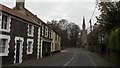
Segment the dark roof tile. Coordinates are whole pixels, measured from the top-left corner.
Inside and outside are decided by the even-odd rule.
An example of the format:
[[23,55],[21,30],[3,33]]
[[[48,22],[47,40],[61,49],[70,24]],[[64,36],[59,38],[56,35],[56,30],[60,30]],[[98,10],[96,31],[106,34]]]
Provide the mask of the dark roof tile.
[[0,10],[1,10],[14,16],[16,16],[20,18],[30,22],[37,25],[40,25],[37,23],[35,23],[39,21],[34,22],[36,21],[34,21],[28,16],[16,11],[1,4],[0,5]]

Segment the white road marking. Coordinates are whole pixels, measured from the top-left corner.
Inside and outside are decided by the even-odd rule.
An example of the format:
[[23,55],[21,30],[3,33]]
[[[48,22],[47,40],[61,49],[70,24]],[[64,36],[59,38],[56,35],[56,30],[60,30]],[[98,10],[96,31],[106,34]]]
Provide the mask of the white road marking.
[[76,55],[76,52],[74,48],[74,53],[75,51],[74,56],[63,66],[66,66],[73,60]]

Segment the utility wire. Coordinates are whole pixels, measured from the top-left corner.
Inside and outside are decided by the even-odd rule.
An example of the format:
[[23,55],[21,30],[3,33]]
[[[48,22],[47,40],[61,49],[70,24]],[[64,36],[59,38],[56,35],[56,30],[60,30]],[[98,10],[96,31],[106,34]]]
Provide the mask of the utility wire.
[[92,19],[93,16],[97,7],[97,4],[96,4],[91,17],[90,19]]
[[[97,4],[96,4],[92,14],[90,20],[89,19],[90,27],[90,31],[92,31],[92,25],[91,20],[94,14],[97,7]],[[97,0],[96,1],[97,3]]]

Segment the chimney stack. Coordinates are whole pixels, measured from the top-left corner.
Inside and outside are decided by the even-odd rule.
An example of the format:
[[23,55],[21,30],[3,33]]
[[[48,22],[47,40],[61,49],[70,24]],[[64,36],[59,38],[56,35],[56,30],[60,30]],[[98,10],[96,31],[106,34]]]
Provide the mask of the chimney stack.
[[20,10],[24,8],[25,6],[25,0],[16,0],[16,5],[15,9]]

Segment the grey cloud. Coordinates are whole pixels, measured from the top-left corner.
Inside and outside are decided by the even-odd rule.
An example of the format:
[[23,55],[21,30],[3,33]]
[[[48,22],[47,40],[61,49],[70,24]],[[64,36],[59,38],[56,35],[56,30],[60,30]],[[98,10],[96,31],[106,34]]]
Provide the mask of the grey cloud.
[[[56,20],[61,19],[66,19],[70,21],[74,22],[80,26],[81,28],[82,22],[82,17],[85,16],[86,20],[87,27],[89,26],[89,22],[88,22],[92,14],[93,10],[95,6],[95,3],[93,2],[26,2],[25,4],[26,8],[30,10],[30,11],[36,15],[41,19],[46,22],[47,21],[53,20],[54,19],[58,19]],[[14,5],[15,7],[15,0],[14,3],[3,3],[6,4],[8,7],[8,5],[13,7]],[[95,22],[95,17],[93,17],[92,20],[92,22]],[[94,16],[98,14],[99,13],[97,13],[96,12]]]

